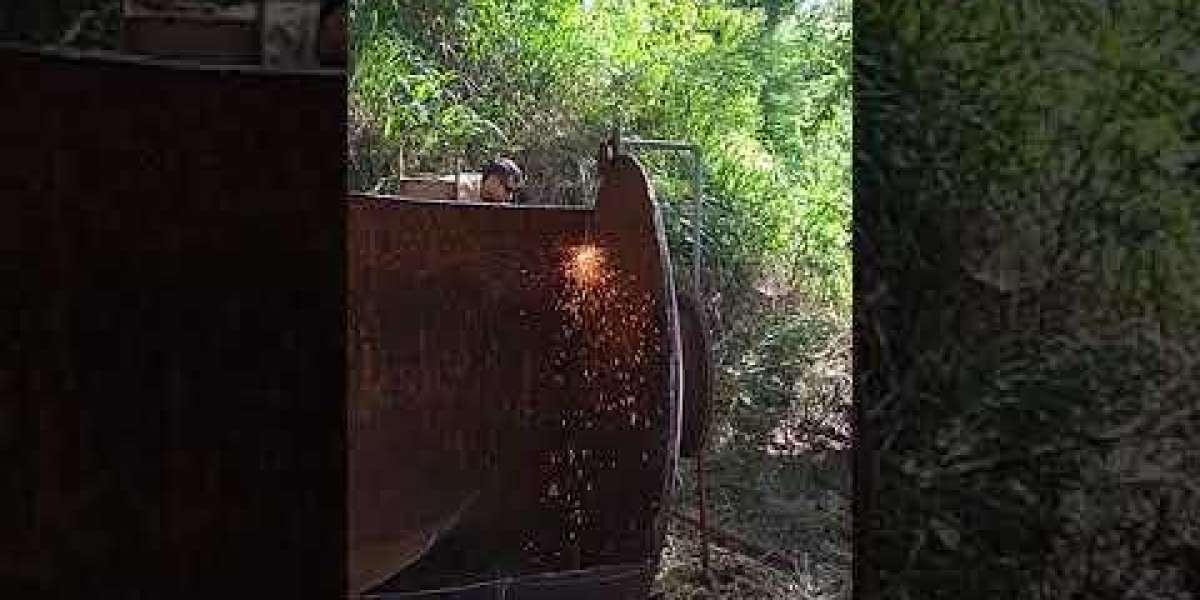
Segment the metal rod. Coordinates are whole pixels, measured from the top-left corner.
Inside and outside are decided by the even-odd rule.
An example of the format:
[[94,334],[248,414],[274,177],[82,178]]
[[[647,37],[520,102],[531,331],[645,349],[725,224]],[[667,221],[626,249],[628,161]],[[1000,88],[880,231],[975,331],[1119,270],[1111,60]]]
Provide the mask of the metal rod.
[[[618,129],[614,133],[618,148],[623,147],[686,151],[690,154],[692,161],[691,178],[694,192],[692,220],[692,293],[702,307],[707,304],[701,285],[701,232],[703,196],[704,192],[703,169],[699,148],[694,144],[679,141],[634,139],[621,137]],[[707,520],[707,500],[704,464],[704,448],[706,444],[701,443],[696,456],[696,488],[699,504],[699,526],[701,542],[701,566],[706,587],[711,591],[716,589],[710,566],[709,528]]]
[[618,148],[625,146],[633,148],[640,147],[650,149],[679,150],[690,152],[692,160],[692,183],[694,194],[692,221],[693,247],[692,258],[692,282],[693,292],[703,305],[704,296],[702,291],[701,272],[701,229],[703,214],[702,208],[704,191],[703,168],[699,148],[694,144],[680,141],[630,138],[621,137],[618,128],[613,136],[620,142]]
[[693,293],[700,304],[702,310],[706,303],[701,280],[701,232],[702,210],[704,189],[701,157],[698,149],[694,147],[691,152],[693,161],[692,177],[695,196],[693,207],[693,274]]
[[650,147],[654,148],[671,149],[694,151],[696,147],[691,143],[667,140],[641,139],[631,139],[627,138],[622,141],[628,145],[633,146]]
[[704,463],[704,449],[707,444],[701,443],[697,450],[696,463],[696,485],[699,504],[699,525],[701,540],[701,564],[705,579],[705,584],[710,591],[714,591],[715,587],[710,565],[709,526],[707,520],[706,508],[707,502]]

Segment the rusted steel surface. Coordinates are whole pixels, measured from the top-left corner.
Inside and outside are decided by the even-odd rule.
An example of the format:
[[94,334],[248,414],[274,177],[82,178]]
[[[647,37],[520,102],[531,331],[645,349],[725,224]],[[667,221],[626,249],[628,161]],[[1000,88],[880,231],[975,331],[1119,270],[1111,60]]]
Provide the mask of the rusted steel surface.
[[342,591],[344,405],[344,78],[336,76],[188,69],[0,48],[0,138],[8,151],[0,165],[0,400],[0,460],[6,461],[0,491],[0,580],[7,597],[118,598],[337,597]]
[[436,202],[361,196],[351,197],[349,217],[351,391],[349,449],[351,588],[358,591],[386,581],[381,590],[401,591],[450,585],[476,579],[655,560],[661,542],[663,507],[678,445],[680,357],[673,292],[659,218],[643,169],[631,157],[619,156],[602,166],[596,210]]

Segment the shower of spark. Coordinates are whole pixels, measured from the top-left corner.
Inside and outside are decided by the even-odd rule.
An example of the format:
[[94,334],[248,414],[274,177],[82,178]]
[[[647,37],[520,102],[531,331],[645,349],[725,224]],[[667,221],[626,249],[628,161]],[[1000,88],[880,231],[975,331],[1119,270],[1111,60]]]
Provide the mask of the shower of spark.
[[556,305],[568,315],[566,333],[588,358],[581,366],[584,379],[591,381],[594,375],[606,372],[613,379],[636,372],[644,357],[642,344],[654,342],[655,335],[652,320],[652,301],[647,294],[637,292],[637,285],[629,275],[622,272],[604,247],[590,242],[563,245],[561,265],[566,286]]
[[[629,441],[662,426],[662,409],[654,400],[657,391],[646,384],[657,368],[655,357],[660,351],[654,299],[633,274],[622,268],[619,254],[591,239],[564,240],[559,247],[555,275],[561,278],[554,306],[563,318],[550,370],[564,393],[564,404],[557,410],[556,421],[570,442],[542,455],[539,469],[545,476],[540,502],[560,520],[563,536],[547,542],[563,553],[584,539],[596,540],[604,524],[596,520],[605,498],[598,492],[624,477],[617,472],[644,472],[645,459],[639,460],[640,445]],[[629,516],[634,527],[645,527],[641,516]]]
[[569,248],[564,270],[568,278],[577,286],[581,288],[593,288],[605,282],[608,277],[607,258],[603,249],[593,244],[583,244]]

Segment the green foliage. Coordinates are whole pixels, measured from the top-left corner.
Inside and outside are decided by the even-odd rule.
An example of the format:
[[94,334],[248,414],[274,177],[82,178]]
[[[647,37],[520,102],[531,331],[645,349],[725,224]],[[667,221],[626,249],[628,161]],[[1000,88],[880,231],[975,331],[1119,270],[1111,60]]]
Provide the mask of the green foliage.
[[[478,0],[447,3],[365,0],[352,3],[351,22],[354,62],[350,99],[371,142],[352,151],[364,159],[352,167],[353,187],[385,190],[388,178],[402,172],[443,171],[460,159],[470,165],[498,152],[516,157],[531,174],[530,186],[544,202],[585,203],[592,157],[599,141],[614,123],[641,137],[684,139],[699,143],[706,163],[710,213],[704,227],[709,260],[724,266],[714,273],[721,284],[743,284],[766,273],[787,273],[819,302],[844,305],[848,301],[849,141],[849,2],[839,2],[805,13],[781,13],[768,30],[763,10],[714,2],[612,1],[501,2]],[[689,170],[670,167],[671,159],[646,156],[662,201],[680,205],[673,211],[672,238],[683,268],[692,240],[684,238],[685,203],[691,201]]]
[[1200,190],[1185,165],[1196,153],[1186,136],[1186,118],[1200,109],[1193,92],[1200,80],[1182,51],[1197,32],[1184,17],[1200,8],[1195,2],[1096,3],[966,2],[952,12],[932,3],[870,3],[859,16],[862,53],[856,57],[856,85],[863,104],[854,181],[872,206],[855,225],[870,233],[857,257],[877,279],[863,278],[859,310],[864,369],[855,374],[864,390],[889,391],[888,402],[869,407],[879,438],[879,537],[869,543],[878,552],[885,598],[1176,597],[1195,586],[1194,571],[1200,495],[1177,484],[1197,474],[1194,465],[1171,458],[1184,447],[1194,454],[1197,387],[1193,355],[1197,329],[1197,225]]

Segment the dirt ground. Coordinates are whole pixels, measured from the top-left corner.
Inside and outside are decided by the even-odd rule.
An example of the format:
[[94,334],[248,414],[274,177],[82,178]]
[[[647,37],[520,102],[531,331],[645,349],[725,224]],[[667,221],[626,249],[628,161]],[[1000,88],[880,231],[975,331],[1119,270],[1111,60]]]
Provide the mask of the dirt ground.
[[[701,559],[701,539],[698,528],[680,519],[672,518],[655,586],[670,600],[713,599],[762,600],[838,600],[850,598],[850,561],[848,503],[839,495],[827,495],[827,502],[809,505],[805,517],[798,519],[805,533],[788,549],[772,548],[773,558],[761,556],[734,543],[722,543],[718,534],[709,537],[711,585],[705,585]],[[732,528],[726,517],[721,528],[745,539],[754,538]]]
[[710,542],[710,570],[712,574],[712,586],[706,586],[701,566],[699,537],[695,530],[681,525],[674,525],[669,535],[656,585],[663,592],[666,600],[720,599],[759,600],[817,600],[848,599],[850,595],[848,564],[843,565],[836,562],[823,562],[810,558],[807,564],[802,561],[790,570],[784,570],[747,554]]

